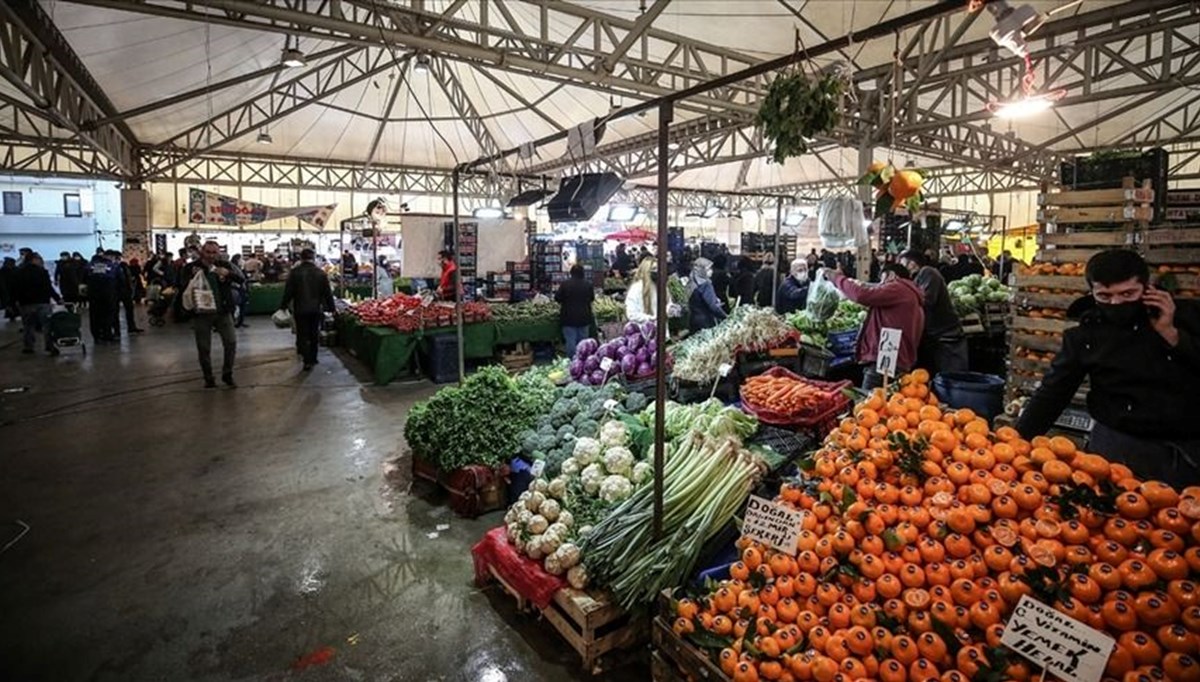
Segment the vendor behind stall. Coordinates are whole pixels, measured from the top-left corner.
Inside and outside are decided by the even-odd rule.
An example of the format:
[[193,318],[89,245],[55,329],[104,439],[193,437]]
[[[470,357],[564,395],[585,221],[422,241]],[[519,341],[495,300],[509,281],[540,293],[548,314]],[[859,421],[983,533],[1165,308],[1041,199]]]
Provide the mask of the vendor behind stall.
[[928,257],[918,250],[908,250],[900,255],[899,262],[911,273],[913,280],[924,292],[925,328],[918,354],[918,366],[928,369],[933,374],[944,372],[961,372],[969,370],[969,359],[968,346],[961,323],[955,311],[944,279],[939,271],[930,265]]
[[1085,379],[1091,380],[1086,403],[1094,423],[1087,449],[1128,467],[1142,480],[1160,480],[1178,488],[1200,482],[1200,421],[1194,398],[1200,381],[1200,303],[1173,299],[1170,294],[1149,284],[1149,267],[1136,252],[1117,248],[1093,256],[1087,263],[1085,277],[1091,293],[1072,304],[1067,315],[1079,319],[1079,325],[1063,333],[1063,346],[1019,419],[1017,428],[1026,439],[1043,434],[1053,425]]
[[789,275],[782,280],[776,295],[775,309],[779,314],[784,315],[803,309],[806,303],[808,292],[808,264],[805,258],[797,258],[791,262]]
[[379,256],[375,268],[376,294],[377,298],[386,298],[391,297],[394,293],[394,281],[388,268],[387,256]]
[[458,269],[451,251],[447,250],[443,250],[438,253],[439,265],[440,263],[441,271],[437,292],[438,299],[446,300],[454,300],[456,288],[461,290],[458,274]]

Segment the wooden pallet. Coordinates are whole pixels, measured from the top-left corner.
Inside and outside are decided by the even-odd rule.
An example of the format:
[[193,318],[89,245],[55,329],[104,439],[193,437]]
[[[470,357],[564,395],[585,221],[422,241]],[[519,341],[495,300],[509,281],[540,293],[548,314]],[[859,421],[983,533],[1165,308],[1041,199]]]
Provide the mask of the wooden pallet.
[[1041,332],[1060,334],[1078,325],[1078,321],[1030,317],[1022,315],[1014,315],[1011,324],[1011,328],[1016,331]]
[[1065,310],[1073,303],[1080,298],[1080,293],[1059,294],[1037,293],[1032,293],[1019,289],[1014,295],[1014,304],[1023,308],[1047,308]]
[[1062,343],[1062,338],[1055,336],[1041,336],[1025,333],[1015,332],[1010,335],[1010,345],[1013,347],[1023,347],[1033,351],[1057,353],[1061,349]]
[[1090,289],[1082,276],[1053,275],[1029,275],[1017,274],[1016,285],[1018,289],[1029,289],[1034,288],[1069,291],[1085,293]]
[[[1038,194],[1038,204],[1044,206],[1089,206],[1132,203],[1147,204],[1154,202],[1154,190],[1147,187],[1129,187],[1123,188],[1088,190],[1063,190],[1052,192],[1043,192]],[[1126,185],[1132,184],[1127,181]]]

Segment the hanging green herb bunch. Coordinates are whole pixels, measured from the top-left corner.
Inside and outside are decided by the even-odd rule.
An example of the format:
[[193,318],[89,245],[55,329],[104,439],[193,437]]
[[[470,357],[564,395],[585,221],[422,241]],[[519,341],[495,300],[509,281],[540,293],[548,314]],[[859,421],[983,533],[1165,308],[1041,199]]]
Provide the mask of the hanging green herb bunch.
[[787,158],[801,156],[809,151],[809,143],[818,136],[831,132],[840,121],[840,109],[843,84],[841,79],[831,73],[812,80],[804,72],[796,72],[789,75],[780,75],[771,84],[757,114],[756,121],[763,129],[764,136],[774,144],[773,159],[776,163],[783,163]]

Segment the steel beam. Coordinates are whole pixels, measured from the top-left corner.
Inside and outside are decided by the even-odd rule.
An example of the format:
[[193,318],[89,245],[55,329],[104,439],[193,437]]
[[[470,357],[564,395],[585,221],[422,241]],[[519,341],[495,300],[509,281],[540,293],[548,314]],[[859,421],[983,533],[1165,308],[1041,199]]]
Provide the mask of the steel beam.
[[34,107],[45,110],[47,117],[96,151],[108,157],[126,178],[137,173],[135,151],[139,142],[124,123],[109,124],[85,131],[84,123],[115,113],[114,108],[62,35],[34,0],[7,0],[0,4],[0,75],[27,97]]
[[449,61],[435,56],[430,59],[429,69],[446,96],[453,110],[458,114],[460,121],[469,131],[479,147],[476,156],[497,154],[502,148],[488,129]]
[[39,176],[121,180],[126,176],[126,170],[114,163],[110,157],[91,146],[72,141],[55,141],[41,137],[24,138],[0,132],[0,172],[7,174]]

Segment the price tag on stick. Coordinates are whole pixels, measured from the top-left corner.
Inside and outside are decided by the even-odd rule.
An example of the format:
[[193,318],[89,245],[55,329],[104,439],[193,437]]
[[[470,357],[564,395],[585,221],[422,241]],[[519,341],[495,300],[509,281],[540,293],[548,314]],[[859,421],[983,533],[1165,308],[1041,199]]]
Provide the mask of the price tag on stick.
[[899,329],[891,328],[883,328],[881,332],[876,365],[876,370],[887,379],[896,376],[899,351],[903,332]]
[[748,501],[742,530],[743,535],[789,555],[796,555],[798,548],[798,539],[802,524],[802,512],[755,495],[751,495]]
[[1107,662],[1115,645],[1113,638],[1026,595],[1018,602],[1009,621],[1005,626],[1001,640],[1003,645],[1043,668],[1050,675],[1069,682],[1097,682],[1103,678]]
[[613,365],[614,361],[610,358],[605,358],[601,359],[600,365],[600,369],[606,374],[610,371]]

